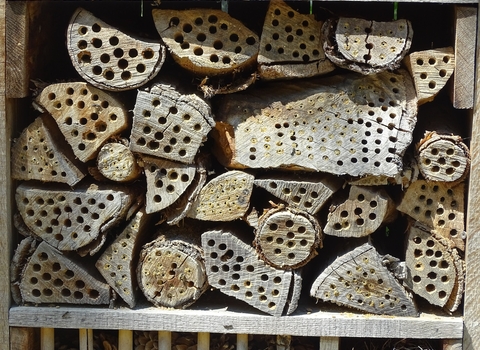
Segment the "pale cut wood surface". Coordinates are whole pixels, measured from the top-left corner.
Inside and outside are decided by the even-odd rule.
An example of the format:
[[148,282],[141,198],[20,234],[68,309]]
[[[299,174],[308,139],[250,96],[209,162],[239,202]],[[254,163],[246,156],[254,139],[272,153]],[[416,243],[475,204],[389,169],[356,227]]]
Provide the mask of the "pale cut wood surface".
[[158,334],[158,350],[171,350],[171,332],[167,331],[159,331]]
[[118,350],[132,350],[133,342],[133,331],[131,330],[124,330],[122,329],[118,331]]
[[340,345],[340,339],[337,337],[321,337],[320,340],[319,350],[338,350]]
[[200,350],[210,350],[210,333],[208,332],[199,332],[197,336],[197,349]]
[[116,143],[113,142],[103,145],[98,154],[97,159],[97,165],[98,169],[103,176],[110,180],[120,182],[126,182],[134,180],[139,176],[141,171],[136,159],[135,155],[131,152],[127,146],[121,143]]

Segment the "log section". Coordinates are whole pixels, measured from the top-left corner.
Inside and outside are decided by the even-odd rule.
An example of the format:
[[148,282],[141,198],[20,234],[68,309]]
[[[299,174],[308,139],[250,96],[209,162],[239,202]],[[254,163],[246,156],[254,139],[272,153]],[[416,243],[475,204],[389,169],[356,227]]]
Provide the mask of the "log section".
[[141,169],[138,164],[135,155],[130,151],[128,147],[121,143],[108,143],[103,145],[98,154],[96,163],[99,171],[104,177],[110,180],[118,182],[127,182],[136,179],[141,174]]

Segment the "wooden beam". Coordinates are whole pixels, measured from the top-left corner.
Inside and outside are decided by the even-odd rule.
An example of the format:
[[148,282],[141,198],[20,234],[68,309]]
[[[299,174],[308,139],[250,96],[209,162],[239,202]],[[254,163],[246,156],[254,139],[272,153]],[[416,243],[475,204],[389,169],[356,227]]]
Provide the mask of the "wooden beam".
[[320,343],[319,350],[338,350],[340,345],[340,338],[336,337],[321,337],[320,339]]
[[41,350],[54,350],[55,348],[54,335],[55,329],[53,328],[41,328],[40,334],[40,338]]

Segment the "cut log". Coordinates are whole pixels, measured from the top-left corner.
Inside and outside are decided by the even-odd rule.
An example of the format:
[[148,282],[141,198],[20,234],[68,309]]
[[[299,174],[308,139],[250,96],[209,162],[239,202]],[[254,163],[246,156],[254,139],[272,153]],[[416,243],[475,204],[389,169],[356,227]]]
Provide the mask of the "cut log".
[[416,149],[419,169],[426,180],[430,181],[459,182],[465,179],[469,173],[470,163],[470,155],[468,147],[464,144],[462,138],[456,135],[439,134],[436,132],[431,132],[427,131],[424,136],[416,146]]
[[427,102],[431,102],[442,88],[443,88],[454,71],[455,65],[455,59],[452,46],[446,48],[442,48],[411,53],[406,59],[406,65],[410,72],[414,80],[419,105]]
[[289,303],[296,306],[299,300],[290,300],[290,298],[299,297],[299,292],[290,294],[292,290],[301,288],[301,278],[296,271],[276,269],[258,258],[253,247],[240,239],[236,233],[218,230],[216,231],[208,231],[202,234],[202,243],[205,253],[205,261],[209,283],[223,293],[241,300],[266,313],[276,316],[281,316],[284,312],[288,314],[294,311],[295,307],[288,307]]
[[150,217],[146,215],[144,210],[140,210],[128,224],[111,245],[109,245],[96,262],[96,267],[106,281],[119,296],[132,308],[136,305],[138,298],[138,289],[136,281],[136,271],[138,255],[145,236],[148,232]]
[[17,187],[15,198],[20,213],[27,227],[36,235],[59,250],[66,251],[72,251],[77,250],[101,238],[113,226],[125,219],[130,208],[136,200],[137,195],[133,189],[108,189],[100,188],[96,185],[84,186],[73,189],[57,186],[44,186],[40,187],[33,185],[23,184]]
[[465,261],[461,258],[456,249],[451,249],[450,252],[452,255],[456,272],[456,278],[454,286],[450,295],[450,297],[444,306],[444,310],[450,313],[457,311],[462,301],[465,288],[465,280],[466,266]]
[[317,255],[316,249],[322,247],[322,233],[320,225],[315,217],[305,212],[288,207],[284,208],[280,207],[268,210],[259,219],[258,228],[255,234],[254,245],[260,258],[273,267],[281,269],[295,269],[303,266],[308,263],[311,259]]
[[135,152],[151,155],[185,163],[193,163],[199,148],[211,129],[215,125],[209,105],[197,96],[192,94],[186,95],[181,94],[168,85],[160,84],[153,86],[150,92],[139,91],[136,100],[132,130],[130,138],[130,149]]
[[136,179],[141,174],[141,169],[137,162],[136,158],[126,145],[119,143],[112,143],[114,142],[103,145],[98,154],[97,159],[97,166],[100,173],[107,179],[118,182],[127,182]]
[[289,206],[300,209],[312,215],[317,213],[331,196],[342,186],[343,182],[340,178],[326,175],[314,176],[310,176],[306,174],[299,176],[295,174],[283,174],[281,175],[273,175],[263,176],[254,180],[254,184],[259,187],[263,188],[278,198],[286,202]]
[[418,180],[411,185],[407,190],[400,204],[396,209],[408,215],[422,224],[432,229],[436,233],[445,238],[450,240],[452,245],[463,251],[465,247],[464,206],[464,199],[465,185],[462,183],[456,185],[442,182],[428,182],[424,180]]
[[416,100],[409,75],[405,72],[398,74],[386,72],[371,76],[348,75],[308,81],[283,83],[272,83],[230,96],[226,96],[220,101],[216,113],[218,119],[213,137],[217,140],[214,150],[218,159],[226,166],[236,168],[276,168],[314,170],[340,175],[348,174],[353,176],[372,175],[395,176],[402,168],[402,156],[412,139],[412,131],[416,122]]
[[162,159],[144,156],[142,159],[147,183],[146,200],[146,212],[149,213],[157,212],[168,207],[178,200],[195,178],[196,168],[195,164],[185,164]]
[[65,138],[71,146],[76,157],[84,162],[95,158],[101,146],[111,137],[118,134],[128,127],[128,120],[127,111],[119,100],[103,91],[81,82],[51,84],[43,89],[34,102],[50,113],[56,121]]
[[67,47],[73,65],[80,75],[89,83],[99,88],[112,91],[120,91],[133,89],[144,85],[158,74],[165,60],[166,54],[166,47],[158,42],[153,42],[130,36],[102,21],[86,10],[79,8],[72,16],[67,31]]
[[87,304],[97,305],[110,303],[111,295],[111,290],[109,286],[92,276],[91,271],[87,266],[83,266],[72,260],[62,253],[45,242],[41,242],[24,269],[22,278],[20,284],[20,289],[24,303],[64,303]]
[[20,289],[20,283],[22,278],[22,274],[25,267],[28,263],[29,259],[35,251],[37,247],[38,243],[33,237],[27,237],[21,241],[16,248],[10,264],[10,282],[12,299],[17,305],[21,305],[23,302],[23,300]]
[[248,210],[250,203],[250,198],[252,193],[254,177],[247,173],[240,171],[229,171],[214,178],[203,187],[187,216],[188,217],[200,220],[213,221],[229,221],[242,218]]
[[371,244],[366,243],[339,257],[321,273],[314,282],[310,291],[310,295],[315,298],[375,314],[382,314],[396,316],[418,316],[418,312],[412,298],[409,294],[387,269],[382,262],[382,258]]
[[377,73],[386,70],[393,70],[398,68],[402,60],[410,48],[413,35],[413,31],[410,21],[402,19],[390,22],[378,22],[364,19],[340,17],[340,18],[327,20],[322,27],[323,45],[326,55],[332,62],[341,67],[365,74]]
[[168,47],[175,61],[184,68],[194,74],[202,76],[211,76],[230,73],[243,70],[256,63],[259,45],[259,40],[257,35],[246,27],[239,21],[233,18],[223,11],[211,9],[174,10],[160,9],[154,9],[152,12],[156,28],[163,41]]
[[12,178],[18,180],[39,180],[43,182],[56,182],[65,183],[71,186],[76,184],[85,177],[85,170],[83,164],[76,159],[71,149],[66,143],[57,126],[50,116],[45,114],[37,118],[27,128],[23,130],[20,136],[15,142],[12,147]]
[[328,73],[334,70],[335,66],[326,58],[323,50],[320,33],[323,23],[315,20],[314,16],[301,14],[294,10],[282,0],[272,0],[269,5],[262,31],[258,60],[258,70],[261,79],[267,80],[311,77]]
[[329,211],[327,224],[324,229],[324,233],[329,235],[341,237],[362,237],[367,236],[374,232],[385,223],[392,222],[396,217],[396,207],[394,202],[383,188],[356,186],[351,186],[348,198],[345,202],[332,204]]

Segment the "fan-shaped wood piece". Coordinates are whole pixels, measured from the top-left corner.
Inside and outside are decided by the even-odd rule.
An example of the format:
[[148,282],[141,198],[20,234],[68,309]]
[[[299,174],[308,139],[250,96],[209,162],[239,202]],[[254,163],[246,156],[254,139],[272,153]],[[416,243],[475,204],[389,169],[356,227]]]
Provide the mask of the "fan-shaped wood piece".
[[140,174],[141,170],[135,157],[128,147],[121,143],[111,142],[102,146],[97,157],[97,167],[100,173],[107,179],[118,182],[127,182],[136,179]]

